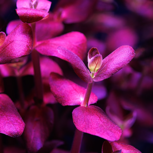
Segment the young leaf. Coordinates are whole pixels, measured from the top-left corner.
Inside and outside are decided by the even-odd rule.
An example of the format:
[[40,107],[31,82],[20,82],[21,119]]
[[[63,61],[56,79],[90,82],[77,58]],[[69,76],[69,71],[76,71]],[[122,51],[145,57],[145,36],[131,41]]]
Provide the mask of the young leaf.
[[118,71],[126,65],[134,58],[135,54],[135,53],[132,47],[125,45],[126,46],[122,46],[118,48],[105,58],[103,59],[103,63],[101,67],[97,72],[95,75],[96,76],[92,79],[96,82],[98,82],[108,78],[112,75]]
[[75,108],[72,113],[73,120],[74,124],[78,130],[82,131],[83,132],[97,136],[98,136],[105,139],[110,141],[114,141],[119,140],[122,133],[122,130],[108,118],[104,112],[99,107],[95,106],[91,106],[85,107],[82,106]]
[[121,150],[121,153],[141,153],[141,152],[132,146],[127,144],[125,144],[121,142],[112,142],[110,143],[112,147],[112,149],[114,152],[120,150]]
[[43,106],[39,107],[35,106],[32,106],[29,110],[26,115],[25,122],[26,124],[24,134],[24,138],[25,138],[28,149],[32,152],[36,152],[37,151],[42,147],[43,147],[44,143],[49,136],[52,130],[53,124],[53,111],[49,107]]
[[[67,105],[81,105],[83,103],[85,94],[86,93],[86,89],[78,85],[71,81],[66,79],[62,76],[59,76],[61,75],[55,73],[51,73],[50,76],[50,85],[51,91],[55,97],[58,102],[64,106]],[[97,102],[97,96],[93,93],[91,93],[89,101],[89,104],[92,104]]]
[[25,125],[15,106],[11,99],[6,95],[4,94],[0,94],[0,133],[2,133],[9,136],[14,137],[20,136],[23,132]]
[[15,59],[29,54],[31,50],[32,44],[32,33],[31,28],[28,24],[24,23],[23,23],[19,25],[6,37],[6,38],[4,42],[0,47],[0,63],[2,64],[10,62]]
[[78,32],[70,32],[61,36],[39,42],[35,48],[38,52],[44,55],[51,56],[55,56],[60,58],[64,60],[66,60],[66,58],[62,56],[62,55],[58,53],[58,47],[62,47],[73,52],[74,53],[82,59],[85,57],[87,46],[87,42],[86,38],[82,33]]

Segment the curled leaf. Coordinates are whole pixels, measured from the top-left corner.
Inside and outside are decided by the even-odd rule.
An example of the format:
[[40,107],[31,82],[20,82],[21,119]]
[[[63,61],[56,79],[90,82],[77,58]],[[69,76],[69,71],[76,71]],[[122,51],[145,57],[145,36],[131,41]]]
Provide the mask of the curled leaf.
[[91,48],[88,53],[88,67],[92,73],[93,73],[97,72],[100,67],[101,67],[102,63],[102,56],[99,52],[97,48]]
[[75,108],[72,113],[73,120],[74,124],[78,130],[82,131],[83,132],[97,136],[98,136],[105,139],[110,141],[114,141],[119,140],[122,133],[122,130],[108,118],[104,112],[99,107],[95,106],[91,106],[85,107],[82,106]]

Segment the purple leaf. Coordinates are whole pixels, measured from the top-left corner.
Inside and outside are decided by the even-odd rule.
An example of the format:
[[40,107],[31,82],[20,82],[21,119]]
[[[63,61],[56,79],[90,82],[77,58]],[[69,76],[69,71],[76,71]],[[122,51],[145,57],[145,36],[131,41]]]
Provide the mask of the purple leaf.
[[25,122],[26,124],[24,134],[24,138],[25,138],[28,149],[32,152],[36,152],[37,151],[42,147],[43,147],[45,141],[46,141],[50,134],[52,130],[53,124],[53,111],[49,107],[43,106],[39,107],[35,106],[32,106],[29,110],[26,115]]
[[64,31],[64,26],[62,22],[56,21],[53,19],[52,14],[49,14],[49,17],[43,20],[39,20],[41,21],[37,22],[36,27],[36,35],[37,41],[40,41],[49,39],[57,36],[62,33],[63,29]]
[[[64,106],[67,105],[81,105],[83,103],[85,94],[86,93],[86,89],[78,85],[71,81],[66,79],[62,76],[59,76],[61,75],[55,73],[51,73],[50,76],[50,85],[51,91],[55,97],[58,102]],[[89,104],[92,104],[97,102],[97,96],[93,93],[91,93],[89,101]]]
[[11,99],[6,95],[4,94],[0,94],[0,133],[2,133],[9,136],[13,137],[20,136],[23,132],[25,125],[15,106]]
[[14,62],[11,60],[15,60],[17,58],[30,54],[31,49],[32,45],[32,33],[31,28],[28,24],[24,23],[16,27],[6,38],[4,42],[0,47],[0,63],[3,64],[3,63]]
[[101,67],[97,72],[95,75],[96,76],[92,79],[96,82],[98,82],[108,78],[115,73],[125,66],[134,58],[135,54],[135,53],[132,47],[125,45],[126,46],[122,46],[118,48],[110,54],[105,58],[104,57],[102,65]]
[[66,1],[61,0],[57,6],[56,9],[57,12],[54,13],[58,13],[59,10],[61,10],[61,20],[62,20],[66,23],[74,23],[83,21],[88,18],[90,14],[94,11],[97,1],[98,0],[83,0],[85,1],[80,0],[76,0],[70,1],[72,0]]
[[30,1],[28,0],[17,0],[17,4],[16,2],[17,7],[16,11],[22,21],[25,22],[30,23],[38,21],[42,19],[48,15],[48,12],[50,8],[51,4],[51,2],[47,0],[33,0],[35,1],[31,0]]
[[[40,60],[40,65],[42,77],[43,79],[45,78],[49,78],[51,72],[52,72],[59,73],[57,74],[63,75],[63,73],[61,69],[57,63],[47,57],[41,57]],[[29,62],[28,64],[23,67],[20,71],[20,73],[22,76],[27,75],[34,75],[33,65],[32,62]]]
[[55,56],[60,58],[64,60],[66,60],[66,58],[62,56],[58,52],[58,47],[62,47],[73,52],[74,53],[82,59],[85,57],[87,46],[87,42],[86,38],[82,33],[78,32],[70,32],[61,36],[39,42],[35,48],[38,52],[44,55],[51,56]]
[[98,136],[107,140],[112,141],[119,140],[122,133],[122,130],[108,118],[104,112],[99,107],[95,106],[91,106],[85,107],[81,106],[76,108],[75,108],[72,113],[73,120],[74,124],[78,130],[82,131],[83,132],[97,136]]
[[58,48],[58,53],[62,56],[66,58],[66,62],[67,60],[72,66],[76,74],[84,81],[90,83],[88,82],[92,82],[92,78],[91,78],[89,70],[87,68],[83,62],[77,55],[70,51],[61,47]]
[[125,144],[121,142],[112,142],[110,143],[112,147],[112,149],[114,152],[120,150],[121,150],[121,153],[141,153],[141,152],[132,146],[127,144]]

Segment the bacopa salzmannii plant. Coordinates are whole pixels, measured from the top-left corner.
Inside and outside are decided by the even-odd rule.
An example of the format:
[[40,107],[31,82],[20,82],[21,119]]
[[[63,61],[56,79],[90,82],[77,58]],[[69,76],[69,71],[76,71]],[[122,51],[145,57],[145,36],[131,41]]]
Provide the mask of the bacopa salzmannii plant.
[[0,153],[85,153],[152,153],[153,149],[152,145],[153,141],[153,99],[152,95],[153,87],[153,64],[152,59],[153,23],[152,25],[153,15],[153,2],[148,0],[138,1],[132,1],[124,0],[120,1],[110,0],[59,0],[55,1],[43,0],[8,0],[0,2],[0,92]]

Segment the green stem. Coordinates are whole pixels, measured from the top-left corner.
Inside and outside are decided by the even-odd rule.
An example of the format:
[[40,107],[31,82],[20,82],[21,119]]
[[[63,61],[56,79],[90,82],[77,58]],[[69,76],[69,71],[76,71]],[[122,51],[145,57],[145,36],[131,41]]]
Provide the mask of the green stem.
[[[33,64],[34,72],[35,85],[36,97],[35,96],[36,100],[36,103],[42,103],[43,101],[43,86],[41,72],[40,67],[40,63],[39,54],[34,48],[32,51],[32,60]],[[33,48],[35,47],[36,43],[35,28],[35,23],[32,23],[31,26],[32,26],[33,36]]]
[[[78,130],[79,129],[76,129],[74,138],[71,150],[71,153],[79,153],[80,152],[83,135],[83,132]],[[84,99],[82,106],[84,107],[88,107],[88,104],[92,88],[93,82],[90,83],[89,82],[87,88]]]

